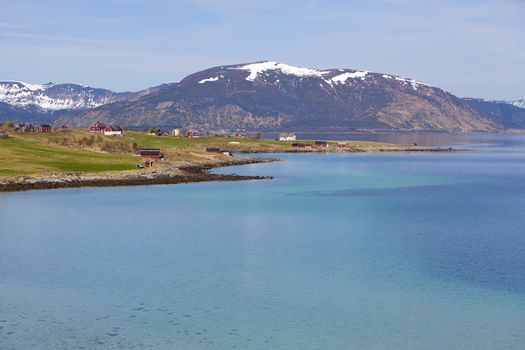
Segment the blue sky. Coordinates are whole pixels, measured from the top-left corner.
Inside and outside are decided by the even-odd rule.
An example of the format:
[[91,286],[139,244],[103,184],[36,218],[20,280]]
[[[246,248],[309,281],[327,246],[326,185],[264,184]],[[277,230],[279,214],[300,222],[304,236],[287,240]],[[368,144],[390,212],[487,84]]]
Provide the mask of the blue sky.
[[176,81],[191,73],[214,66],[270,59],[295,65],[316,68],[353,68],[406,76],[440,87],[457,95],[499,99],[525,98],[525,1],[507,0],[441,0],[360,0],[356,1],[280,0],[251,1],[247,0],[68,0],[0,0],[0,80],[19,80],[36,83],[52,82],[74,82],[121,91],[137,90],[167,82]]

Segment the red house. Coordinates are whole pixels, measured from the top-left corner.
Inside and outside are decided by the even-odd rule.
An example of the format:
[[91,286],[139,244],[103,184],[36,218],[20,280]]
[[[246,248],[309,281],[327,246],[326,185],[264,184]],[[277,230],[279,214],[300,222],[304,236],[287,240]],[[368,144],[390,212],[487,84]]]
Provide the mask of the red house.
[[106,127],[106,125],[102,123],[98,122],[95,122],[97,123],[93,123],[89,128],[90,133],[91,132],[102,133],[103,131]]
[[52,127],[51,126],[46,124],[43,124],[38,127],[38,131],[44,133],[48,133],[52,131]]
[[306,148],[306,144],[304,143],[292,143],[292,147],[297,148]]
[[200,133],[196,131],[190,130],[188,130],[187,132],[186,130],[185,137],[189,138],[193,138],[200,137]]

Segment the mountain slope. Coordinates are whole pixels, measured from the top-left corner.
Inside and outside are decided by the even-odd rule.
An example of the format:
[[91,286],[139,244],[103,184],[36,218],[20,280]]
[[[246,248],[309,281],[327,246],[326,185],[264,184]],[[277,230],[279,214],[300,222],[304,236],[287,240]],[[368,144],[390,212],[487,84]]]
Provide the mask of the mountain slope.
[[525,129],[525,109],[516,106],[505,101],[489,101],[481,99],[469,98],[465,98],[466,103],[479,114],[493,121],[497,125],[499,129]]
[[422,130],[489,131],[500,129],[501,125],[478,112],[470,103],[440,89],[409,79],[398,76],[347,69],[332,69],[320,70],[296,67],[272,61],[216,67],[190,75],[178,83],[165,85],[153,92],[134,99],[108,104],[83,113],[76,113],[69,118],[75,125],[86,126],[94,120],[98,120],[132,126],[160,125],[164,126],[177,125],[215,129],[243,128],[257,130],[312,130],[339,131],[357,129]]

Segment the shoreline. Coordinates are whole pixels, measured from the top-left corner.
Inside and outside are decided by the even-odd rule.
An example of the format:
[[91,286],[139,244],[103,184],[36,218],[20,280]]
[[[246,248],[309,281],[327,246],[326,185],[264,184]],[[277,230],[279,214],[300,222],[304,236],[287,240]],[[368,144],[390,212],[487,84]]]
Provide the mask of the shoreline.
[[69,173],[54,173],[37,176],[19,176],[12,178],[0,179],[0,192],[16,192],[33,190],[48,189],[94,187],[111,187],[190,183],[217,181],[239,181],[272,179],[272,176],[250,176],[230,174],[214,174],[207,172],[211,169],[230,166],[263,163],[278,161],[278,158],[252,158],[244,157],[220,161],[209,164],[189,164],[183,163],[175,165],[169,165],[167,170],[156,171],[126,172],[115,174],[91,174]]
[[[231,174],[213,174],[208,171],[215,168],[280,161],[280,158],[234,157],[201,163],[181,162],[176,163],[170,162],[161,163],[159,168],[149,170],[133,170],[114,173],[97,174],[93,173],[47,173],[36,176],[18,176],[10,178],[0,178],[0,192],[16,192],[33,190],[48,189],[94,187],[111,187],[191,183],[215,181],[238,181],[274,179],[270,176],[251,176]],[[239,154],[254,154],[319,153],[323,154],[330,153],[373,153],[396,152],[454,152],[452,148],[411,146],[409,147],[371,147],[340,149],[324,149],[320,148],[312,149],[243,149],[233,151]]]

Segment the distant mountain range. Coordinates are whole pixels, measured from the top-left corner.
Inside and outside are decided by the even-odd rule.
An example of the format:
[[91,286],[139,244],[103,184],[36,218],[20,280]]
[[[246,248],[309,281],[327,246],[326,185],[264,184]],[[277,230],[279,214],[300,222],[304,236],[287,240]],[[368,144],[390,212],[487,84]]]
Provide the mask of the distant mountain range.
[[216,67],[192,74],[177,83],[166,84],[135,93],[120,93],[73,84],[55,84],[35,85],[18,82],[0,82],[0,120],[15,119],[42,120],[75,126],[86,126],[97,120],[129,127],[158,126],[182,126],[188,128],[215,129],[238,129],[276,131],[286,130],[307,131],[393,130],[458,131],[494,131],[508,129],[525,129],[525,100],[507,102],[457,97],[441,89],[410,79],[394,75],[347,69],[313,69],[296,67],[271,61]]

